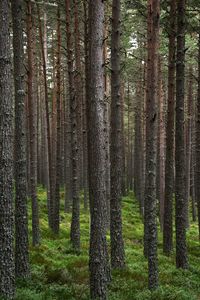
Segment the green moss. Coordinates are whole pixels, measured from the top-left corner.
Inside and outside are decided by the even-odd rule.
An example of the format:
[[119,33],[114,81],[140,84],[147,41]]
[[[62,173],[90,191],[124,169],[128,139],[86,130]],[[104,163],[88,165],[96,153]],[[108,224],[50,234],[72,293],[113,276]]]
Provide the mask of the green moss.
[[[40,224],[42,240],[42,244],[37,248],[30,247],[31,278],[26,281],[17,281],[17,300],[62,300],[66,299],[73,300],[89,300],[89,276],[88,263],[89,241],[89,214],[84,211],[83,204],[83,198],[81,194],[81,252],[77,254],[72,248],[69,240],[70,234],[70,230],[71,214],[64,213],[64,194],[61,190],[61,219],[60,232],[59,236],[55,236],[48,228],[46,197],[46,191],[40,186],[38,189],[38,194],[40,210]],[[112,281],[109,287],[109,300],[165,300],[169,299],[173,300],[195,300],[200,299],[200,271],[199,260],[200,250],[197,224],[192,223],[187,233],[190,265],[190,269],[186,271],[177,270],[175,266],[175,252],[169,257],[164,256],[162,252],[162,234],[159,232],[158,236],[159,240],[158,247],[159,269],[159,277],[160,285],[158,289],[152,292],[148,290],[148,269],[147,262],[143,255],[143,225],[139,210],[138,204],[131,192],[126,198],[125,196],[122,203],[123,211],[123,231],[125,244],[126,260],[126,267],[123,271],[118,270],[112,272]],[[31,236],[31,207],[29,202],[29,227]],[[110,242],[109,233],[108,231],[108,243]]]

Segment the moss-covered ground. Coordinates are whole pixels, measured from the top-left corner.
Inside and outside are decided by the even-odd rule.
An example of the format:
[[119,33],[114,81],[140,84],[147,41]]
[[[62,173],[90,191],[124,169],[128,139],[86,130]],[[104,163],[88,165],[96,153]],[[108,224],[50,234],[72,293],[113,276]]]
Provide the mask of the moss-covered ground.
[[[158,299],[195,300],[200,299],[200,249],[198,235],[197,225],[192,223],[188,232],[188,242],[190,266],[189,270],[185,271],[176,269],[175,264],[175,257],[174,253],[171,257],[165,257],[162,253],[162,237],[159,231],[159,239],[158,249],[159,257],[159,278],[160,286],[156,291],[150,292],[147,287],[148,274],[147,273],[147,262],[143,255],[143,225],[139,213],[138,205],[132,194],[123,199],[123,228],[126,256],[126,269],[122,271],[114,271],[112,274],[112,281],[109,287],[109,300],[139,300]],[[17,300],[24,300],[84,300],[89,299],[88,247],[89,243],[89,214],[85,212],[81,206],[81,254],[74,253],[71,248],[69,240],[70,226],[70,214],[64,214],[64,200],[61,201],[61,228],[59,237],[55,237],[48,228],[46,202],[46,192],[40,187],[38,191],[40,210],[41,244],[37,249],[30,247],[31,279],[25,281],[17,282]],[[30,217],[30,237],[31,235],[31,215]]]

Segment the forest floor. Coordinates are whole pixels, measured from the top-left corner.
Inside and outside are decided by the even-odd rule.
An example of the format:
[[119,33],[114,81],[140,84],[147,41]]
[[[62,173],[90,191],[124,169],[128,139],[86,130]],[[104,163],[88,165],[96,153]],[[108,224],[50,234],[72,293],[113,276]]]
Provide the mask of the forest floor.
[[[197,224],[191,223],[188,233],[188,242],[190,266],[189,270],[185,271],[176,269],[175,264],[175,257],[174,253],[171,257],[165,257],[162,253],[162,240],[160,231],[159,233],[159,276],[160,286],[155,292],[150,292],[147,287],[148,276],[147,269],[147,262],[143,255],[143,226],[139,211],[138,205],[134,198],[132,192],[128,196],[123,198],[123,228],[126,256],[126,269],[122,271],[114,271],[112,274],[112,281],[109,287],[109,300],[153,300],[166,299],[187,300],[185,299],[195,300],[200,299],[200,249],[198,235]],[[84,212],[82,205],[81,208],[81,252],[78,256],[71,248],[69,240],[70,228],[70,214],[64,214],[64,200],[61,201],[61,226],[59,237],[55,237],[48,228],[46,202],[46,192],[40,187],[38,191],[40,208],[41,246],[34,248],[30,247],[31,274],[31,279],[17,283],[17,299],[20,300],[84,300],[89,299],[89,283],[88,260],[89,232],[89,214]]]

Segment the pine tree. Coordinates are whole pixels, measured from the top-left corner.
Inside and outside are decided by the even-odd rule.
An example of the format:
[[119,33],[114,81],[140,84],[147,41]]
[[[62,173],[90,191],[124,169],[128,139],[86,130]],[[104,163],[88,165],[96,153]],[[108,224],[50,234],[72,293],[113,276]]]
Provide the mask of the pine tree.
[[24,64],[23,23],[23,12],[22,10],[23,0],[13,0],[12,3],[13,36],[14,65],[15,94],[15,165],[15,268],[16,276],[25,278],[25,277],[29,276],[29,272],[28,235],[28,225],[27,202],[27,182],[26,149],[26,136],[25,129],[26,131],[25,116],[25,84],[24,80],[25,74]]
[[111,141],[110,151],[111,167],[111,186],[110,209],[110,223],[111,245],[111,264],[113,268],[119,268],[124,267],[125,263],[124,258],[125,255],[124,250],[124,246],[122,232],[121,200],[121,189],[122,179],[121,175],[122,157],[121,132],[122,131],[121,116],[121,107],[120,84],[120,0],[113,0],[112,7],[112,27],[111,50],[111,135],[110,133]]
[[15,274],[14,251],[13,245],[14,235],[13,201],[13,132],[13,126],[14,116],[13,107],[12,88],[11,65],[11,58],[10,27],[9,21],[10,11],[9,1],[5,0],[6,1],[0,1],[0,76],[0,150],[0,224],[0,297],[10,299],[14,298],[15,290]]

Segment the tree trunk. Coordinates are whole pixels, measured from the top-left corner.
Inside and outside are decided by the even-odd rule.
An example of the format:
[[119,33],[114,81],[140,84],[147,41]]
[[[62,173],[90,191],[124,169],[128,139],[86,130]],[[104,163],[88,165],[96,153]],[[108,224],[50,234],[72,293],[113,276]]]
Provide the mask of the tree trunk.
[[175,125],[174,121],[175,115],[175,59],[176,45],[175,41],[176,37],[176,2],[175,0],[171,0],[170,5],[170,21],[169,30],[170,28],[169,37],[169,41],[168,74],[168,108],[167,117],[166,140],[166,150],[165,173],[165,188],[164,211],[163,238],[163,251],[166,255],[170,254],[173,248],[173,198],[174,176],[174,133]]
[[177,268],[187,268],[188,266],[187,252],[186,241],[186,230],[185,226],[186,216],[186,208],[185,185],[185,157],[184,134],[184,91],[185,69],[185,64],[184,66],[185,58],[185,0],[178,0],[177,5],[177,52],[176,75],[176,128],[175,141],[176,145],[175,154],[175,158],[176,174],[175,183],[176,217],[176,264]]
[[60,17],[60,8],[58,3],[57,19],[58,17],[57,24],[57,60],[56,64],[57,68],[56,81],[56,93],[57,121],[57,130],[56,137],[57,135],[56,150],[56,172],[55,189],[54,210],[53,231],[57,234],[59,233],[60,217],[60,192],[61,170],[61,100],[61,76],[60,72],[61,60],[61,38]]
[[15,269],[16,277],[25,278],[29,276],[30,272],[29,268],[28,241],[28,225],[27,202],[27,168],[26,163],[27,159],[26,154],[26,146],[25,101],[25,84],[24,80],[25,72],[24,66],[23,33],[23,21],[22,8],[23,0],[13,0],[12,3],[13,36],[14,65],[15,96],[15,172]]
[[9,21],[10,14],[9,7],[9,1],[0,1],[0,80],[0,157],[0,231],[0,297],[12,299],[14,298],[15,290],[15,274],[14,251],[13,245],[14,231],[13,204],[13,127],[14,115],[13,111],[12,88],[11,65],[12,65],[11,56],[11,46],[10,42]]
[[200,238],[200,34],[199,32],[198,53],[198,82],[197,101],[197,111],[196,130],[196,183],[196,193],[198,212],[198,217],[199,235],[199,240]]
[[88,32],[88,9],[87,0],[84,0],[84,44],[85,64],[85,94],[83,100],[83,169],[84,195],[84,209],[87,210],[88,206],[88,162],[87,143],[87,138],[88,134],[87,129],[87,108],[89,96],[89,54],[88,43],[89,39]]
[[90,255],[89,259],[90,279],[90,289],[91,299],[99,299],[103,300],[107,299],[107,294],[108,274],[109,266],[107,249],[106,234],[106,193],[105,170],[105,151],[104,128],[104,77],[103,54],[104,10],[104,3],[101,1],[96,1],[90,0],[89,5],[90,26],[89,31],[90,41],[89,45],[90,61],[90,99],[88,102],[87,116],[88,124],[88,152],[89,174],[89,186],[90,208],[91,217],[90,234]]
[[77,125],[77,105],[78,107],[77,97],[74,86],[73,58],[72,46],[72,40],[70,22],[71,18],[70,13],[70,1],[66,0],[66,22],[67,44],[67,50],[68,70],[69,88],[70,100],[71,136],[71,145],[72,149],[71,153],[72,175],[72,200],[73,198],[72,215],[71,230],[70,235],[73,248],[77,251],[81,250],[80,249],[80,205],[78,191],[78,145],[77,134],[78,130]]
[[125,156],[125,141],[124,119],[124,105],[125,91],[124,82],[122,82],[121,85],[121,90],[120,94],[121,98],[121,139],[122,153],[122,157],[121,164],[122,162],[121,169],[122,174],[121,176],[122,180],[121,187],[122,191],[122,196],[125,196],[126,194],[126,173]]
[[120,4],[120,0],[113,0],[112,5],[112,26],[111,49],[111,118],[111,143],[110,147],[111,173],[111,186],[110,209],[110,224],[111,246],[111,264],[113,268],[123,268],[125,265],[125,260],[124,245],[122,233],[121,199],[121,189],[122,179],[121,175],[122,157],[121,132],[122,128],[121,119],[121,111],[120,78]]
[[156,176],[157,180],[157,199],[159,203],[159,210],[160,226],[162,232],[163,230],[164,208],[164,185],[165,179],[164,175],[165,157],[165,136],[164,115],[164,94],[163,85],[162,74],[161,57],[159,57],[158,66],[158,138],[157,142],[158,147],[157,152],[157,172]]
[[157,75],[158,53],[159,27],[159,0],[148,0],[148,52],[147,75],[147,91],[146,124],[146,175],[145,198],[144,233],[145,231],[145,252],[148,257],[149,279],[149,288],[152,289],[157,288],[158,284],[158,276],[157,253],[157,235],[156,212],[157,209],[156,204],[156,160],[157,138],[157,120],[158,116],[157,107]]
[[186,213],[186,229],[189,228],[189,209],[191,185],[191,163],[192,143],[192,120],[193,92],[193,80],[192,67],[191,65],[189,70],[188,95],[187,111],[186,130]]
[[34,247],[40,243],[39,224],[38,199],[37,198],[37,111],[35,103],[35,96],[33,92],[34,90],[34,51],[33,53],[34,33],[32,15],[33,11],[32,8],[32,4],[30,0],[27,3],[27,41],[28,63],[28,100],[29,114],[30,146],[30,183],[32,206],[32,243]]

